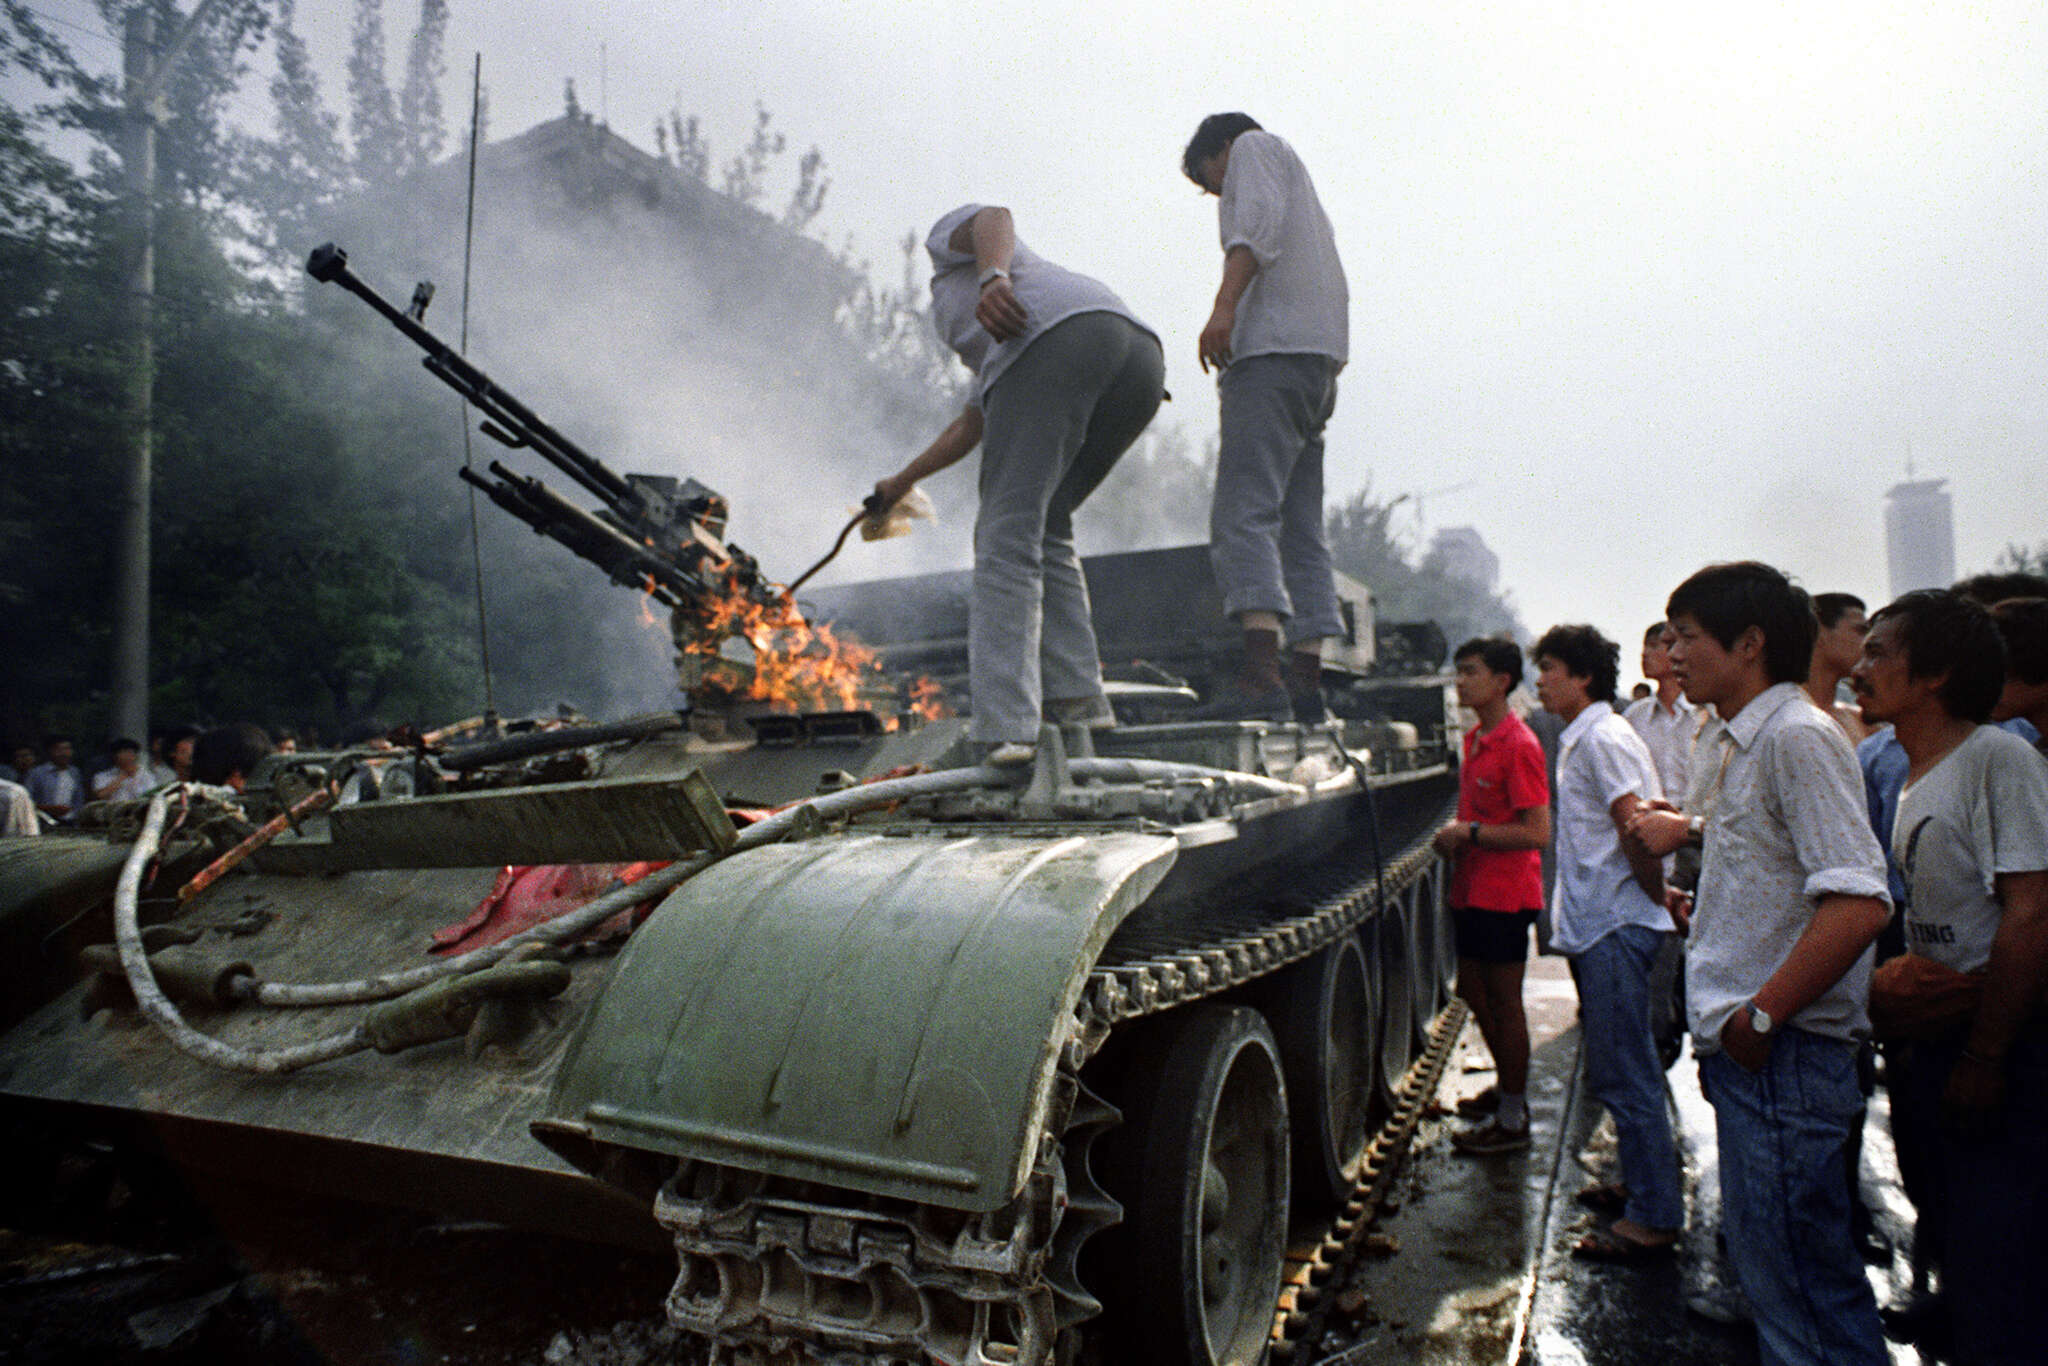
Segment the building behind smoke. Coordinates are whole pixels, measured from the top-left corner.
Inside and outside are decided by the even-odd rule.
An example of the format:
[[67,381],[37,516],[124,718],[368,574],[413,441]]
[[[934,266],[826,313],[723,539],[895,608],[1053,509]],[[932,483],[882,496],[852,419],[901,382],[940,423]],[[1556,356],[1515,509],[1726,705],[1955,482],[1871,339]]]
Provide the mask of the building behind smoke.
[[1498,588],[1500,567],[1499,557],[1488,547],[1479,531],[1470,526],[1440,528],[1434,535],[1425,561],[1426,565],[1450,578],[1474,585],[1491,595]]
[[1947,587],[1955,578],[1955,563],[1952,506],[1945,479],[1909,479],[1892,487],[1886,494],[1885,523],[1890,592],[1893,597],[1919,589]]

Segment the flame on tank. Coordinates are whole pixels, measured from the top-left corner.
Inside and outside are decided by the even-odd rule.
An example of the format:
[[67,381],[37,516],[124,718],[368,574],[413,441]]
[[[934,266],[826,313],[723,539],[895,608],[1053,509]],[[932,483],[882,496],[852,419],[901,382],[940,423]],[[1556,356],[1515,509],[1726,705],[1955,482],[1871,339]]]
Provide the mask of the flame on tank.
[[864,707],[863,694],[887,688],[871,649],[836,635],[828,625],[809,623],[786,596],[763,602],[729,579],[718,594],[699,601],[686,627],[679,612],[675,632],[679,667],[694,694],[707,701],[755,701],[799,711],[848,710]]

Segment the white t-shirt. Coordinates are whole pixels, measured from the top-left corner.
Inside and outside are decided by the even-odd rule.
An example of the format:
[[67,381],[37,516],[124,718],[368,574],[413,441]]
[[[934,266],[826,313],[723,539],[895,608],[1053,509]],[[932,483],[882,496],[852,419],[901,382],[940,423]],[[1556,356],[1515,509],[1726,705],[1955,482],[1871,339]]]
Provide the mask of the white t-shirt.
[[1240,300],[1231,341],[1234,360],[1264,354],[1313,354],[1348,360],[1348,287],[1331,226],[1303,162],[1286,141],[1262,130],[1249,130],[1232,140],[1220,197],[1219,228],[1223,251],[1242,244],[1251,250],[1260,268]]
[[1675,803],[1681,802],[1688,789],[1688,760],[1700,723],[1699,708],[1680,693],[1669,711],[1662,707],[1655,695],[1633,701],[1624,712],[1624,717],[1643,739],[1653,758],[1665,796]]
[[1060,322],[1084,312],[1109,312],[1123,317],[1156,337],[1105,284],[1036,256],[1019,237],[1009,266],[1012,290],[1028,316],[1024,335],[999,343],[974,317],[981,293],[975,254],[957,251],[949,244],[952,233],[986,206],[968,203],[943,216],[932,228],[925,244],[935,272],[931,283],[933,321],[940,339],[961,358],[976,378],[970,401],[976,408],[1004,371],[1040,336]]
[[116,785],[103,800],[121,801],[138,799],[148,794],[158,783],[151,772],[145,767],[139,767],[135,773],[124,778],[116,767],[98,772],[93,778],[92,787],[95,794],[112,782]]
[[1902,791],[1893,830],[1893,852],[1910,888],[1905,927],[1908,950],[1965,973],[1985,969],[2003,910],[1995,894],[1995,875],[2048,869],[2048,762],[2021,737],[1985,724]]
[[1552,899],[1552,949],[1570,956],[1584,951],[1613,930],[1630,923],[1665,932],[1674,929],[1668,912],[1642,889],[1624,852],[1610,811],[1613,803],[1629,793],[1645,801],[1663,796],[1653,759],[1639,734],[1605,702],[1594,702],[1575,718],[1560,738],[1555,816],[1555,882]]

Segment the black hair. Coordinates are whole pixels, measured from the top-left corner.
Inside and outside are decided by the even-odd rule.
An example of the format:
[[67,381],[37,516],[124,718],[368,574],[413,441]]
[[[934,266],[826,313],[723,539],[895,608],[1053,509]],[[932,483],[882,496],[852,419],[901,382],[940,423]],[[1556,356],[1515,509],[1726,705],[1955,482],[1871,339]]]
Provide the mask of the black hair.
[[1842,592],[1829,592],[1812,595],[1812,606],[1819,625],[1823,629],[1831,629],[1839,623],[1849,610],[1867,611],[1866,603],[1854,595]]
[[195,742],[192,763],[192,776],[195,781],[211,785],[221,785],[233,774],[249,775],[272,748],[269,736],[258,726],[247,722],[206,731]]
[[41,751],[46,754],[55,746],[61,743],[71,743],[71,736],[59,733],[46,733],[41,738]]
[[1981,723],[1988,721],[2002,691],[2005,673],[2005,648],[1997,625],[1986,605],[1960,591],[1932,589],[1909,592],[1876,612],[1871,624],[1897,620],[1909,675],[1918,678],[1946,674],[1937,693],[1947,710],[1957,718]]
[[2008,674],[2026,683],[2036,685],[2048,683],[2048,597],[2006,598],[1990,609],[2004,643]]
[[1476,655],[1491,672],[1508,677],[1513,684],[1520,684],[1524,675],[1524,659],[1520,648],[1514,641],[1503,636],[1473,638],[1460,645],[1453,655],[1453,665]]
[[1203,183],[1198,173],[1200,165],[1221,151],[1236,137],[1246,131],[1259,130],[1262,126],[1242,111],[1213,114],[1203,119],[1184,151],[1182,163],[1184,174],[1200,187]]
[[1763,666],[1771,683],[1807,681],[1818,625],[1808,594],[1780,570],[1755,560],[1712,564],[1690,576],[1673,592],[1666,604],[1667,618],[1690,616],[1725,649],[1733,649],[1736,640],[1748,629],[1755,626],[1764,637]]
[[1558,625],[1545,632],[1535,645],[1534,652],[1539,659],[1546,656],[1556,660],[1571,675],[1588,679],[1588,695],[1592,701],[1615,701],[1619,670],[1619,646],[1590,625]]
[[2010,598],[2033,597],[2048,597],[2048,577],[2026,572],[1998,572],[1980,574],[1957,581],[1952,587],[1955,592],[1971,598],[1988,607]]
[[1660,643],[1664,633],[1668,628],[1668,622],[1659,620],[1646,628],[1643,638],[1643,645],[1648,646]]
[[134,750],[140,753],[144,747],[132,737],[121,736],[111,740],[108,745],[108,751],[109,755],[117,753],[124,749]]

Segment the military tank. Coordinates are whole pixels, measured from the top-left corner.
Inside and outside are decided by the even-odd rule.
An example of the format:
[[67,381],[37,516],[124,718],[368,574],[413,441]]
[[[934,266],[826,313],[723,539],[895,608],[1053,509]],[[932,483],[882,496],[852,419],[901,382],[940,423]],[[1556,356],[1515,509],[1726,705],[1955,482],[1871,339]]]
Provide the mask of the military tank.
[[[325,248],[313,273],[362,294],[428,352],[428,368],[478,404],[488,433],[539,452],[606,502],[592,514],[495,465],[499,502],[632,587],[666,593],[691,708],[603,727],[534,725],[517,734],[414,736],[411,745],[271,756],[240,793],[186,787],[94,814],[103,834],[0,847],[0,927],[17,947],[0,1050],[0,1097],[78,1122],[146,1127],[176,1161],[282,1184],[674,1250],[679,1270],[664,1311],[724,1363],[1256,1362],[1271,1342],[1289,1221],[1346,1200],[1446,992],[1451,953],[1431,835],[1454,797],[1455,720],[1443,679],[1375,673],[1369,594],[1343,584],[1351,633],[1325,654],[1335,718],[1323,726],[1176,720],[1232,647],[1200,547],[1101,558],[1086,564],[1118,724],[1045,728],[1030,770],[981,766],[960,717],[940,714],[964,675],[965,576],[938,575],[837,588],[797,604],[724,540],[724,500],[698,485],[611,474],[368,288]],[[875,654],[859,687],[810,708],[750,699],[733,675],[779,648],[763,635],[736,653],[718,639],[736,602],[766,609],[776,631],[858,635]]]

